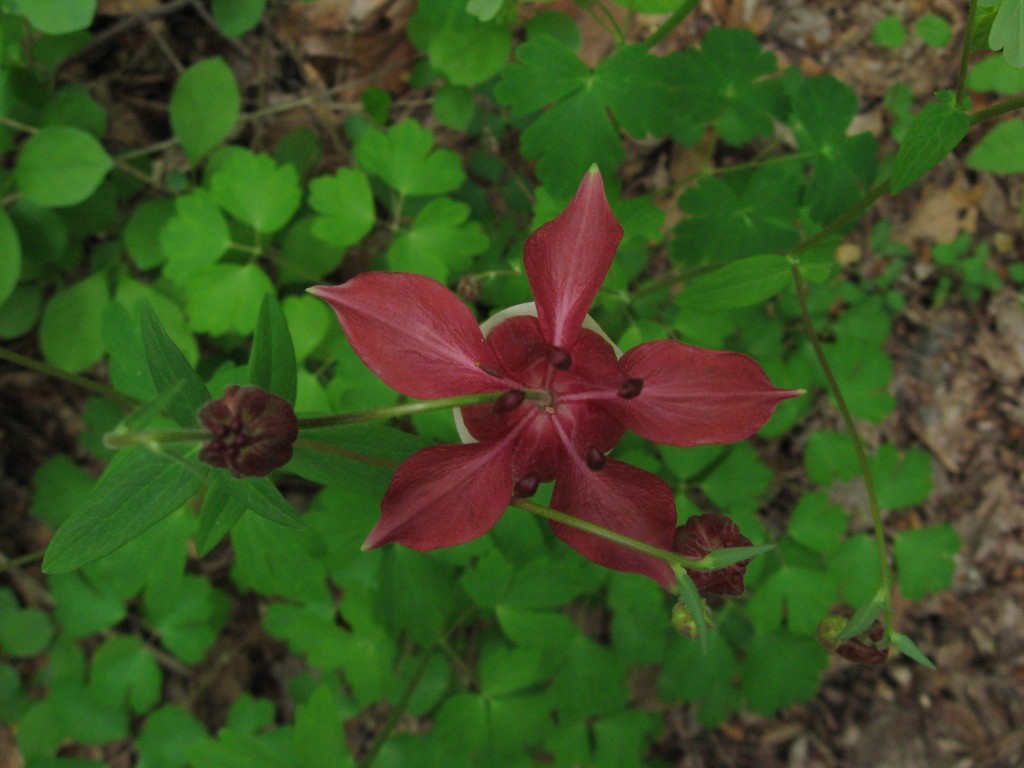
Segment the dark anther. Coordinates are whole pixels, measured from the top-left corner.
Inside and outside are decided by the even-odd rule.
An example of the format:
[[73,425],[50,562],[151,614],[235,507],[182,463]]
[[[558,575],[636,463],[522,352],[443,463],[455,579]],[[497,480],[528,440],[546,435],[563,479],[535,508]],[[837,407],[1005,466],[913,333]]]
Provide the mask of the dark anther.
[[509,412],[517,408],[525,400],[525,392],[522,390],[512,389],[505,392],[494,401],[492,408],[492,413],[504,413]]
[[594,471],[599,471],[606,465],[607,458],[604,452],[592,445],[588,450],[586,456],[586,462],[588,467]]
[[477,367],[487,374],[495,378],[500,379],[504,377],[498,372],[491,367],[480,363],[476,363]]
[[643,391],[644,381],[640,378],[631,378],[623,381],[618,390],[618,396],[624,399],[632,399],[638,396]]
[[535,473],[531,473],[519,479],[515,484],[514,489],[514,496],[518,498],[527,498],[534,495],[537,491],[540,483],[539,475]]
[[548,361],[552,367],[558,370],[565,371],[569,370],[572,365],[572,359],[569,353],[565,350],[559,347],[550,347],[548,354]]

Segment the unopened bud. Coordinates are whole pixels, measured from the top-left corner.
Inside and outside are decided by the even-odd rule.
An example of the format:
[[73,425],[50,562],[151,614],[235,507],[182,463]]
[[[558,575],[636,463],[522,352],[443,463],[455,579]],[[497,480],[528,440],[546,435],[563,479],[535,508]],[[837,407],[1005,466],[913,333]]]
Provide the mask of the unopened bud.
[[[697,639],[699,635],[696,622],[693,615],[689,609],[684,603],[680,602],[673,607],[671,615],[671,624],[675,630],[682,635],[691,639]],[[709,606],[701,599],[701,604],[704,616],[705,627],[712,628],[712,616]]]
[[[728,516],[717,514],[703,514],[689,518],[684,525],[676,529],[672,550],[691,560],[701,560],[714,550],[752,546],[752,542],[740,533],[739,527]],[[686,569],[701,596],[714,595],[738,596],[744,592],[744,573],[749,560],[744,560],[722,568],[710,570],[702,569]]]
[[226,386],[224,397],[206,403],[198,413],[199,422],[211,433],[211,438],[201,447],[199,459],[212,466],[228,468],[235,477],[265,476],[291,459],[293,445],[298,435],[298,425],[293,406],[285,400],[258,387]]
[[820,621],[816,631],[817,639],[824,647],[853,662],[866,665],[879,665],[884,663],[888,657],[888,648],[883,645],[884,637],[884,628],[880,620],[875,620],[865,631],[850,639],[841,640],[840,636],[850,620],[847,615],[834,615]]

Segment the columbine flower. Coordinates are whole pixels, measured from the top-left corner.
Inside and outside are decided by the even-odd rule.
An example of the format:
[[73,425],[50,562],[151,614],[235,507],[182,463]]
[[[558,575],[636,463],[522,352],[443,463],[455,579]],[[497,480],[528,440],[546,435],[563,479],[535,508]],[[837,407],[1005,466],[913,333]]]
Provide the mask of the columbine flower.
[[[676,519],[672,490],[657,476],[607,456],[628,428],[655,442],[679,446],[732,442],[751,436],[771,415],[779,401],[798,393],[774,388],[756,362],[741,354],[706,350],[673,341],[643,343],[621,355],[586,314],[608,271],[623,232],[606,201],[597,166],[587,173],[567,210],[532,234],[525,243],[524,265],[537,302],[497,316],[481,328],[460,298],[432,279],[414,274],[366,272],[341,285],[309,289],[333,307],[354,351],[385,383],[406,396],[425,399],[494,392],[495,402],[462,408],[464,444],[432,446],[417,452],[399,467],[383,499],[381,519],[366,541],[366,549],[394,541],[422,551],[467,542],[488,532],[514,496],[532,496],[540,483],[555,481],[551,507],[666,550],[672,548]],[[667,586],[674,580],[667,563],[562,524],[551,523],[560,538],[592,561],[613,569],[647,574]]]
[[211,439],[201,447],[199,460],[216,467],[228,468],[235,477],[263,476],[290,461],[298,431],[297,419],[291,403],[258,387],[230,385],[225,388],[224,398],[205,403],[198,413],[199,422],[211,433]]

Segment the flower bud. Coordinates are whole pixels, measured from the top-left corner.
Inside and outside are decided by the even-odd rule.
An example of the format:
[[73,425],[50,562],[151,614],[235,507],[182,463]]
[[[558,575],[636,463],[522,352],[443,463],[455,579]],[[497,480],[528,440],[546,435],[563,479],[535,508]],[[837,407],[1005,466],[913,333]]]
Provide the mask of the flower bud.
[[198,413],[199,422],[211,433],[211,439],[202,446],[199,456],[200,460],[210,465],[229,469],[236,478],[264,476],[291,460],[293,444],[298,437],[298,424],[292,405],[285,400],[258,387],[229,385],[223,398],[205,403]]
[[[752,542],[740,533],[739,527],[728,517],[718,514],[703,514],[692,517],[682,526],[676,529],[672,551],[692,560],[701,560],[714,550],[751,546]],[[714,595],[739,596],[745,591],[743,579],[749,559],[722,568],[713,570],[686,569],[701,596]]]
[[[675,630],[682,635],[691,639],[698,639],[697,625],[693,615],[685,604],[680,602],[673,607],[671,615],[671,624]],[[705,627],[712,627],[712,614],[707,604],[702,599],[701,604],[704,615]]]
[[816,633],[819,643],[829,650],[853,662],[866,665],[879,665],[885,662],[888,656],[888,648],[883,646],[884,636],[884,627],[877,618],[865,631],[853,638],[842,640],[838,638],[849,622],[848,611],[843,614],[830,616],[819,623]]

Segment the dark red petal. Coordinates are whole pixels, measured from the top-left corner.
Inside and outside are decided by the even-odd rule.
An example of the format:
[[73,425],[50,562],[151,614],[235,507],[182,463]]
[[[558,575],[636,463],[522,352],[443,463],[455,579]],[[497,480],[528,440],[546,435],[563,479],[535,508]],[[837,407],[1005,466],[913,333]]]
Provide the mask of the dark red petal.
[[[671,490],[660,478],[635,466],[610,459],[600,471],[592,471],[581,461],[565,460],[560,468],[551,504],[555,509],[666,550],[671,548],[676,523],[676,508]],[[551,526],[556,535],[588,559],[610,569],[647,575],[667,588],[674,583],[673,571],[666,562],[564,524],[551,522]]]
[[460,544],[482,536],[492,528],[510,502],[513,489],[512,465],[513,439],[494,444],[439,445],[426,448],[414,454],[398,468],[381,503],[381,519],[366,539],[363,548],[369,549],[389,543],[399,543],[421,551]]
[[582,322],[606,275],[623,232],[608,206],[600,174],[595,165],[585,176],[575,196],[568,206],[558,217],[542,226],[527,239],[524,250],[524,263],[536,301],[541,328],[548,343],[566,349],[573,344],[582,326]]
[[309,292],[325,300],[335,311],[353,349],[368,367],[392,388],[410,397],[427,399],[508,389],[512,384],[487,373],[482,368],[496,369],[497,362],[487,345],[471,312],[452,292],[433,279],[417,274],[366,272],[341,285],[310,287]]
[[[685,524],[676,530],[672,550],[689,559],[700,560],[715,550],[751,546],[752,542],[740,532],[739,526],[728,516],[717,514],[701,514],[689,518]],[[740,596],[745,590],[744,577],[749,559],[719,569],[709,570],[687,569],[701,596],[714,595]]]
[[769,419],[780,401],[800,394],[801,390],[781,390],[774,387],[756,361],[739,353],[709,350],[668,340],[642,344],[628,351],[619,362],[626,376],[643,379],[643,388],[639,395],[631,399],[615,398],[604,403],[633,432],[654,442],[683,447],[705,444],[735,442],[751,436]]

